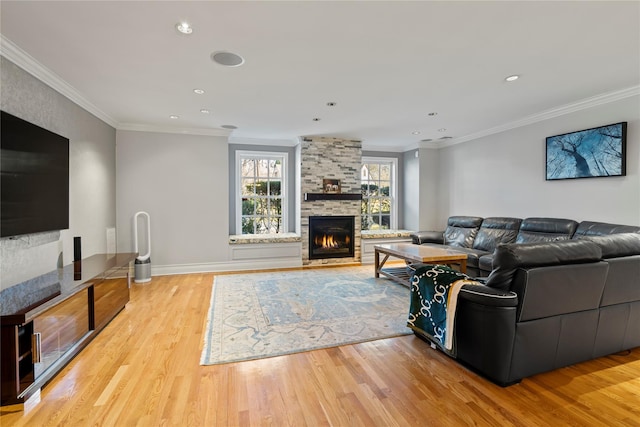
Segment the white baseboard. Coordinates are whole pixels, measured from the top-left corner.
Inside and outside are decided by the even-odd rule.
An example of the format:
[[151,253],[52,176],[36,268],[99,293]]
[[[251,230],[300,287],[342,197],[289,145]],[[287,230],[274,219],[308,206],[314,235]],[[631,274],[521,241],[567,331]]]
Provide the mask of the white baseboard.
[[293,268],[298,268],[302,267],[302,263],[301,259],[267,259],[263,260],[235,261],[204,263],[151,266],[152,276],[198,273],[214,273],[270,269]]

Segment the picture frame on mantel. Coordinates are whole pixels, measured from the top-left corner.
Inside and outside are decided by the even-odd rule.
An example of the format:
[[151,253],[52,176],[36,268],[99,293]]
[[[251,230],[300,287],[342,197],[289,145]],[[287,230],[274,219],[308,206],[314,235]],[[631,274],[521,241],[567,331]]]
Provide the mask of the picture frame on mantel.
[[323,193],[328,194],[340,194],[341,192],[341,181],[338,179],[323,179]]

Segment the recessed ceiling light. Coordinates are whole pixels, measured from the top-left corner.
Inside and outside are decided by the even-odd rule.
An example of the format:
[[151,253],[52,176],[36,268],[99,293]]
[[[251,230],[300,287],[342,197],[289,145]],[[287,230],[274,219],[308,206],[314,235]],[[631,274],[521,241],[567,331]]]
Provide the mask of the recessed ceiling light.
[[440,128],[439,130],[438,128],[438,132],[444,132],[448,129],[444,128]]
[[506,79],[504,80],[508,82],[512,82],[518,79],[519,79],[520,76],[518,75],[511,75],[505,78]]
[[177,115],[170,115],[169,118],[172,119],[177,119],[180,117]]
[[314,121],[319,121],[322,119],[320,118],[316,118],[318,117],[311,119]]
[[238,128],[236,127],[238,126],[230,125],[222,125],[221,127],[225,129],[233,130]]
[[414,135],[418,135],[422,133],[419,131],[413,131],[412,134]]
[[428,113],[428,116],[435,116],[439,113],[435,112],[432,112]]
[[175,25],[175,27],[180,33],[185,34],[191,34],[193,31],[193,29],[189,23],[185,22],[180,22]]
[[242,65],[244,62],[244,58],[234,53],[223,51],[219,51],[211,53],[211,59],[215,62],[221,65],[229,67],[236,67]]
[[201,109],[200,112],[204,114],[208,114],[211,112],[207,109]]
[[196,89],[198,88],[194,89],[193,88],[193,92],[200,95],[204,94],[206,92],[202,89]]

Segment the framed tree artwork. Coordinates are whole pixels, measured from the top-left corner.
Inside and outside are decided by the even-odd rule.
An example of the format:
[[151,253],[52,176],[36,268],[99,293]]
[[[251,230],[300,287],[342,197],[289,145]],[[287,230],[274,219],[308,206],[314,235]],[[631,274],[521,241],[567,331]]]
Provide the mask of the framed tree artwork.
[[582,178],[621,176],[626,176],[626,138],[627,122],[617,123],[549,137],[546,138],[546,180],[556,180]]

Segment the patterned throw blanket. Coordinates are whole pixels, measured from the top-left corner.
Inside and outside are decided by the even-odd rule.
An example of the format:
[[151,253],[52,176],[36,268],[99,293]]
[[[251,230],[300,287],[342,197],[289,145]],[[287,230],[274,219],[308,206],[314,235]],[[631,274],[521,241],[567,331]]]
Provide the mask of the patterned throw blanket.
[[422,265],[416,269],[411,278],[411,300],[409,317],[407,325],[413,330],[426,337],[439,346],[448,354],[455,355],[453,347],[453,334],[458,293],[464,284],[477,284],[466,275],[443,265]]

